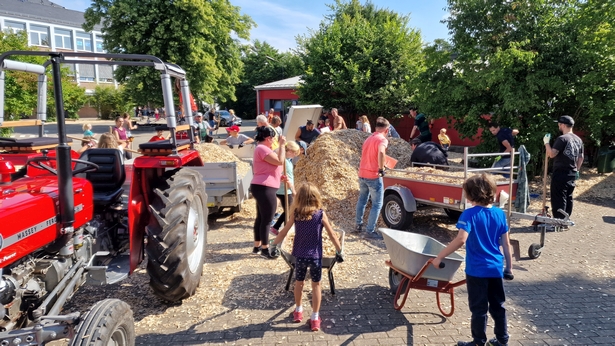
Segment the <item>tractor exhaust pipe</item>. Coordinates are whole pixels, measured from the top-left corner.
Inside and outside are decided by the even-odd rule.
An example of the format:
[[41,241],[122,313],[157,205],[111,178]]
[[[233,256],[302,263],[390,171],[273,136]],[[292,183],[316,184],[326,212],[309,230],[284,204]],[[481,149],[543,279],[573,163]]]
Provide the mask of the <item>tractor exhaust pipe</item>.
[[61,78],[61,68],[60,64],[61,58],[61,54],[53,54],[51,59],[53,82],[54,92],[56,101],[55,105],[56,109],[57,125],[59,141],[60,142],[56,149],[56,157],[58,176],[59,200],[59,211],[60,218],[58,222],[61,226],[64,234],[73,232],[74,214],[74,198],[73,191],[71,147],[67,144],[67,140]]

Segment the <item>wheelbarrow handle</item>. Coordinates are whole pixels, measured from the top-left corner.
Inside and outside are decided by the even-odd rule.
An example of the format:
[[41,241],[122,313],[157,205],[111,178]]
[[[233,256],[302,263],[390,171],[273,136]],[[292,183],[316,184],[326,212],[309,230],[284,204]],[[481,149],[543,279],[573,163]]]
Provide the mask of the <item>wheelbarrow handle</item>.
[[[445,268],[445,264],[444,262],[440,262],[439,267],[441,269]],[[426,262],[429,264],[431,264],[433,261],[433,259],[430,259]]]

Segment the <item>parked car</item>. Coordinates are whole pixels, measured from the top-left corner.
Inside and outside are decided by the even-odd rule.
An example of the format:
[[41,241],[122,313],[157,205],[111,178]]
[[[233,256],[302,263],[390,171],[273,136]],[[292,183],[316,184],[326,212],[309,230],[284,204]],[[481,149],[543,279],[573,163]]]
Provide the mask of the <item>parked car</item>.
[[[225,110],[221,110],[216,112],[216,118],[217,116],[220,120],[219,126],[221,127],[230,126],[228,125],[232,122],[231,118],[231,114],[227,111]],[[234,125],[241,126],[242,124],[242,119],[239,117],[235,115],[235,119],[233,122]]]

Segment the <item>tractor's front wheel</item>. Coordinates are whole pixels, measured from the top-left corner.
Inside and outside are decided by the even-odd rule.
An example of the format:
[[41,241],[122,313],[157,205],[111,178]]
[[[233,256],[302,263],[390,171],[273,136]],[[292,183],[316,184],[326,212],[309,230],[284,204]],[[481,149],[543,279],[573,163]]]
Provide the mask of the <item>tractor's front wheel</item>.
[[150,206],[152,217],[146,230],[147,234],[147,243],[145,249],[148,258],[147,271],[150,277],[150,285],[156,295],[168,301],[175,302],[192,296],[198,287],[203,268],[206,245],[207,219],[207,196],[205,192],[205,185],[199,172],[186,168],[182,168],[177,170],[166,172],[164,177],[165,181],[154,190],[155,197]]
[[105,346],[109,345],[122,346],[131,346],[135,344],[135,335],[133,314],[130,306],[126,303],[117,299],[106,299],[96,303],[83,317],[77,328],[75,335],[70,342],[69,346]]

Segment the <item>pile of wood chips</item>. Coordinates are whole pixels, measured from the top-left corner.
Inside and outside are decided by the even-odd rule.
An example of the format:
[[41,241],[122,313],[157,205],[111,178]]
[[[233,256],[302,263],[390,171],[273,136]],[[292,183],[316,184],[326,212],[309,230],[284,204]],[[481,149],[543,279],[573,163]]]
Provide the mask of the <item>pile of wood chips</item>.
[[240,176],[244,176],[251,168],[250,164],[242,160],[225,147],[216,144],[208,143],[201,143],[199,144],[195,144],[195,149],[198,151],[201,158],[204,162],[212,163],[217,162],[237,162],[237,170]]
[[[355,207],[357,203],[359,187],[358,180],[358,172],[361,156],[362,143],[371,135],[354,129],[348,129],[326,133],[318,137],[316,141],[308,148],[307,157],[300,158],[294,170],[295,185],[304,182],[310,182],[319,187],[327,214],[334,225],[347,231],[351,230],[354,226]],[[390,139],[386,154],[399,161],[395,168],[404,168],[410,165],[411,145],[403,139]]]
[[388,175],[404,178],[424,181],[428,181],[460,185],[464,182],[464,171],[447,171],[436,169],[432,167],[408,167],[402,170],[395,170],[387,172]]
[[[323,257],[335,257],[336,249],[334,245],[329,236],[328,232],[323,228],[322,233],[323,243],[322,241],[323,251]],[[290,230],[287,234],[283,243],[282,249],[288,253],[292,253],[295,235],[294,230]],[[336,237],[340,238],[340,235],[334,231]]]

